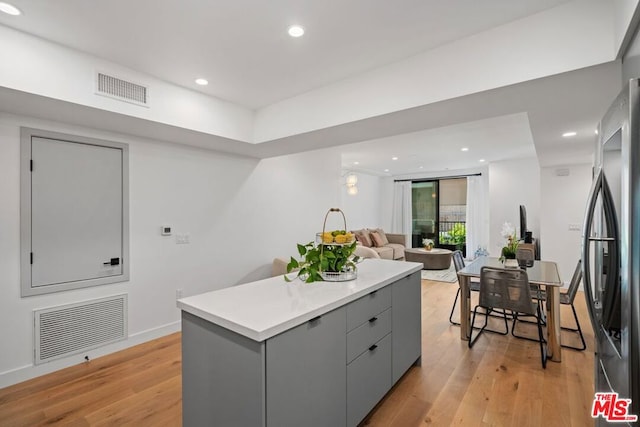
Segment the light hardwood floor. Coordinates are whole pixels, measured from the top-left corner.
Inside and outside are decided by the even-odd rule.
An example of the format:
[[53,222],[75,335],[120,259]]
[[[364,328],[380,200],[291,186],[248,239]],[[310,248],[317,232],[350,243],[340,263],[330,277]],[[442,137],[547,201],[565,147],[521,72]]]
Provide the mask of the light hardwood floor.
[[[541,368],[537,343],[486,333],[471,350],[459,338],[459,328],[448,323],[449,312],[457,288],[456,284],[422,281],[423,350],[421,366],[412,368],[363,423],[370,426],[543,426],[581,426],[594,425],[589,415],[593,396],[593,338],[582,293],[575,300],[589,348],[584,353],[564,349],[562,363],[548,362],[546,371]],[[181,370],[180,337],[178,333],[0,390],[0,426],[179,426],[181,422]],[[563,324],[572,321],[571,312],[562,307]]]

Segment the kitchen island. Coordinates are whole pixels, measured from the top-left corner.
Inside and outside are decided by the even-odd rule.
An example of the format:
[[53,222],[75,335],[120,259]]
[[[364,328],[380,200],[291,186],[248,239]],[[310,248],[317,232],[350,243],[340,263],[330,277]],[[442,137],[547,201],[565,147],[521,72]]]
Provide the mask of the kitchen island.
[[288,283],[280,276],[180,299],[177,304],[182,311],[183,426],[356,426],[421,355],[421,303],[420,272],[423,264],[388,260],[368,259],[358,265],[358,278],[352,281],[304,283],[298,280]]

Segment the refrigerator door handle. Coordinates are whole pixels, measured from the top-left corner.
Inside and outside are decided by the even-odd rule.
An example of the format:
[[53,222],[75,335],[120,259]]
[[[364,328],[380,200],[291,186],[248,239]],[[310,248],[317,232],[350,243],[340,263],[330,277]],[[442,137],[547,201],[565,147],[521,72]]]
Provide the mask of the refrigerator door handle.
[[602,312],[603,316],[603,324],[608,329],[613,325],[619,327],[619,319],[617,323],[613,321],[617,311],[619,317],[619,308],[620,288],[619,284],[620,276],[620,248],[618,243],[620,236],[619,227],[613,197],[605,176],[603,175],[601,184],[602,190],[602,197],[605,220],[608,236],[612,236],[613,240],[609,246],[609,273],[607,276],[603,298]]
[[596,206],[598,193],[602,190],[603,169],[599,169],[598,173],[593,182],[587,204],[583,227],[582,255],[582,278],[584,287],[586,304],[594,332],[599,330],[597,319],[597,315],[595,306],[594,295],[592,287],[590,269],[591,271],[590,259],[591,251],[590,238],[591,240],[590,232],[594,217],[594,213]]

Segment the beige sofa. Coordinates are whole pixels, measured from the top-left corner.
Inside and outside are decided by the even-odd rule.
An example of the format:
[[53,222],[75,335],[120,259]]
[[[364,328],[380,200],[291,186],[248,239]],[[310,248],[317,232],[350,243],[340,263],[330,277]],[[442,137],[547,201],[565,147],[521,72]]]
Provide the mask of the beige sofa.
[[[358,244],[354,254],[363,258],[377,258],[397,260],[404,260],[405,240],[405,236],[402,234],[385,233],[382,229],[364,229],[360,230],[352,230],[355,236]],[[376,232],[377,238],[372,238],[372,232]]]

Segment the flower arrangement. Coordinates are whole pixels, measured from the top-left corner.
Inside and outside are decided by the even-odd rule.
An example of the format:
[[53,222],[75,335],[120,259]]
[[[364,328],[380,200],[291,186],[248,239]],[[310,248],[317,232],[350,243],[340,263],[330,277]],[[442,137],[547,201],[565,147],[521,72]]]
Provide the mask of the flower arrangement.
[[424,238],[422,241],[422,243],[424,247],[426,250],[430,250],[432,249],[434,245],[434,241],[432,239]]
[[501,236],[507,240],[506,245],[502,248],[500,260],[503,261],[506,259],[516,259],[516,255],[519,242],[516,236],[515,229],[511,223],[505,222],[502,227]]

